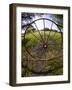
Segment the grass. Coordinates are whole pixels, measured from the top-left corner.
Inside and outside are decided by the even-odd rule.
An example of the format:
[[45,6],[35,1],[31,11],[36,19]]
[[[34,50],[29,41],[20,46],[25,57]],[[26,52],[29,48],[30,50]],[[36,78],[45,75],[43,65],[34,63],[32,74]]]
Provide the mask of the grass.
[[[62,57],[58,58],[53,58],[58,55],[62,55],[62,50],[60,53],[61,47],[60,49],[60,45],[57,45],[53,46],[55,45],[51,45],[49,46],[48,44],[48,49],[42,50],[44,48],[39,49],[41,46],[42,48],[42,39],[43,37],[44,42],[45,40],[47,41],[48,39],[48,42],[46,43],[52,44],[61,43],[61,34],[58,32],[55,33],[54,31],[45,31],[45,37],[44,35],[44,31],[40,31],[40,35],[39,32],[35,32],[27,33],[24,38],[23,33],[22,36],[22,77],[27,76],[25,77],[30,76],[36,76],[37,74],[33,74],[29,69],[31,69],[37,71],[38,71],[44,67],[43,71],[47,71],[46,70],[49,72],[45,74],[48,75],[62,75],[63,73],[63,61]],[[27,51],[27,49],[30,53],[31,54],[37,58],[32,58]],[[44,74],[39,74],[40,75],[46,75]],[[46,61],[44,61],[44,59],[48,60]],[[50,34],[50,38],[49,36]],[[42,36],[42,38],[40,37]],[[45,56],[46,54],[46,58]],[[41,61],[42,59],[43,61]],[[52,60],[49,60],[50,59]]]
[[[39,32],[32,32],[32,33],[29,33],[25,35],[25,39],[24,38],[22,34],[22,41],[24,41],[25,42],[25,40],[29,42],[26,42],[26,46],[28,48],[28,47],[31,47],[32,45],[36,44],[39,38],[42,38],[40,37]],[[60,33],[56,33],[54,39],[58,39],[58,41],[61,40],[61,34]],[[48,35],[49,35],[49,31],[45,31],[45,36],[47,40]],[[41,36],[44,38],[44,31],[40,31]],[[52,32],[50,34],[51,37],[53,37],[54,34],[55,32]],[[36,35],[34,36],[34,35]],[[35,37],[35,36],[37,36]],[[37,37],[37,38],[36,38]]]

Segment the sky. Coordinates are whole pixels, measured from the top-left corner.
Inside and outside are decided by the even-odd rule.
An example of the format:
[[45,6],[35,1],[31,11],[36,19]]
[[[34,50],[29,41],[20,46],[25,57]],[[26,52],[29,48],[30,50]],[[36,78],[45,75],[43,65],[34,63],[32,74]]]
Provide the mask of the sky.
[[[45,23],[45,28],[47,28],[51,29],[51,25],[52,27],[52,29],[55,30],[59,31],[58,27],[56,26],[57,25],[48,20],[46,20],[44,21]],[[34,21],[41,18],[46,18],[52,20],[53,19],[50,14],[44,14],[42,15],[38,16],[40,15],[35,15],[35,17],[33,17],[31,22],[29,22],[30,24],[33,20]],[[39,20],[35,22],[39,30],[45,29],[44,28],[44,26],[43,20]],[[28,23],[24,20],[22,22],[23,25]],[[37,29],[34,23],[31,25],[36,29]],[[22,32],[25,32],[23,29]]]

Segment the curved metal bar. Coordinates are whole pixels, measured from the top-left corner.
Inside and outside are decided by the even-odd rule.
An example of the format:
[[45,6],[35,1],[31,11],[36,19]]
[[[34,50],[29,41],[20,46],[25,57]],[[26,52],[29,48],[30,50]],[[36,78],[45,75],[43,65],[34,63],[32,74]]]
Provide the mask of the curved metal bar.
[[[45,18],[41,18],[37,19],[28,24],[23,26],[23,27],[27,27],[26,26],[30,25],[39,20],[47,20],[52,22],[57,26],[61,33],[62,34],[60,27],[62,27],[62,26],[56,23],[52,20]],[[62,36],[62,38],[63,38],[63,37]],[[42,40],[43,40],[43,39],[42,38]]]
[[[57,24],[54,21],[51,20],[46,18],[40,18],[40,19],[38,19],[31,22],[30,24],[25,25],[24,27],[27,27],[26,30],[27,30],[28,27],[31,26],[34,23],[37,29],[37,30],[39,32],[39,34],[41,36],[41,38],[43,41],[44,42],[43,38],[39,30],[38,30],[38,28],[35,22],[39,20],[48,20],[50,21],[53,23],[58,27],[58,29],[60,30],[61,36],[62,38],[64,38],[62,37],[62,32],[61,32],[61,29],[59,28],[59,25]],[[25,38],[26,31],[25,31],[25,33],[24,33],[24,38]],[[30,52],[27,50],[27,52],[30,54]],[[44,25],[45,25],[45,22],[44,22]],[[51,25],[51,28],[52,28],[52,25]],[[34,35],[37,38],[36,36]],[[45,28],[45,26],[44,27]],[[33,57],[33,56],[31,55]],[[28,27],[27,27],[28,26]],[[61,27],[61,26],[60,26]],[[52,31],[52,30],[51,30]],[[61,44],[62,45],[62,44]],[[35,58],[35,57],[34,58]]]
[[[34,21],[35,27],[36,25],[37,31],[38,31],[41,38],[44,44],[43,36],[42,38],[42,36],[35,22]],[[27,29],[31,26],[33,25],[29,24],[27,25],[28,27],[26,29],[24,34],[26,34]],[[33,34],[33,36],[34,36],[39,40],[36,36],[36,34],[35,36],[32,32],[31,34]]]
[[61,32],[61,29],[58,27],[62,27],[62,26],[54,22],[54,21],[47,18],[40,18],[38,19],[37,19],[28,24],[23,26],[24,27],[33,23],[36,21],[44,19],[45,20],[46,20],[53,22],[56,26],[57,24],[57,26]]
[[[39,20],[47,20],[52,22],[57,26],[61,33],[62,34],[60,27],[62,27],[62,26],[56,23],[52,20],[45,18],[40,18],[38,19],[37,19],[28,24],[23,26],[24,27],[29,26],[27,25],[32,25],[34,23]],[[61,37],[63,38],[62,35]],[[40,36],[41,36],[41,35],[40,34]],[[43,40],[43,39],[42,38],[42,40]]]

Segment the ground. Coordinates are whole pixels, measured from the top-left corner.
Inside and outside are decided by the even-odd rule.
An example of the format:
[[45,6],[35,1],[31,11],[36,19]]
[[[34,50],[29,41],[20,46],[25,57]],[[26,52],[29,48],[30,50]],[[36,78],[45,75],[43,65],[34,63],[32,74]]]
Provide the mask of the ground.
[[63,52],[62,45],[63,47],[62,42],[62,34],[59,32],[47,30],[45,31],[35,31],[37,32],[33,31],[35,32],[32,31],[28,33],[28,31],[26,34],[22,34],[22,77],[27,76],[27,77],[32,76],[38,76],[53,75],[62,75],[63,73]]

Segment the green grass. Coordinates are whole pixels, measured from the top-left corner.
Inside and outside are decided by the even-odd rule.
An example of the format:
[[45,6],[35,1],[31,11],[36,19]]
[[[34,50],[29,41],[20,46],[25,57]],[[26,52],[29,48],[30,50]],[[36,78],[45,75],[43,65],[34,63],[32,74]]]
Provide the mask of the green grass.
[[[44,31],[40,31],[40,34],[39,34],[39,32],[32,32],[32,33],[29,33],[25,35],[25,40],[22,34],[22,41],[24,41],[27,40],[28,42],[27,41],[25,46],[28,48],[37,43],[38,40],[38,38],[40,39],[41,37],[40,37],[40,34],[41,34],[42,37],[44,38]],[[56,32],[56,35],[55,32],[52,32],[50,34],[51,37],[53,37],[54,39],[58,39],[58,41],[61,40],[61,34]],[[49,31],[45,31],[45,37],[47,39],[49,34]],[[55,37],[52,36],[55,34]],[[36,35],[34,36],[34,35]],[[37,36],[35,37],[35,36]],[[36,38],[36,37],[38,37]]]
[[[34,63],[29,60],[36,60],[34,59],[29,55],[29,53],[26,51],[26,49],[29,50],[30,48],[31,50],[30,52],[32,55],[36,55],[36,56],[39,55],[40,56],[39,60],[45,57],[43,56],[45,54],[41,55],[41,56],[39,54],[41,54],[39,52],[42,52],[42,50],[39,50],[39,52],[38,52],[39,54],[37,54],[37,51],[34,50],[35,47],[37,48],[38,47],[39,49],[40,45],[39,42],[41,40],[41,36],[42,36],[43,40],[45,41],[46,40],[47,41],[48,40],[48,43],[50,43],[50,44],[54,42],[55,43],[55,42],[58,43],[58,42],[61,42],[61,39],[63,39],[61,38],[61,33],[57,32],[56,33],[53,31],[50,32],[50,31],[45,31],[45,36],[44,36],[44,31],[40,31],[40,34],[39,34],[39,32],[31,32],[31,33],[28,33],[25,35],[25,38],[23,34],[21,35],[21,38],[22,38],[22,65],[23,65],[23,63],[25,63],[26,62],[26,64],[25,65],[27,65],[28,63],[27,61],[29,61],[29,66],[31,68],[33,63],[33,68],[36,68],[37,69],[37,67],[34,61]],[[45,68],[48,70],[48,74],[47,75],[62,75],[63,74],[63,61],[62,58],[59,59],[58,57],[57,59],[52,59],[52,60],[47,61]],[[49,52],[50,53],[50,56],[48,56],[48,51],[45,52],[47,56],[47,60],[48,58],[53,58],[54,56],[57,56],[56,52],[57,52],[57,49],[60,48],[60,46],[51,46],[51,47],[50,46],[48,50],[52,50]],[[33,76],[32,72],[31,71],[30,72],[28,68],[24,68],[24,67],[22,67],[22,77],[24,77],[24,76]],[[52,49],[52,47],[55,47],[55,49]],[[55,52],[55,53],[52,53],[51,51]],[[43,65],[42,63],[40,65]],[[40,35],[41,34],[41,36]],[[49,36],[50,35],[50,37]],[[42,43],[42,41],[41,42]],[[62,53],[62,52],[61,52]],[[59,53],[60,54],[60,53]]]

